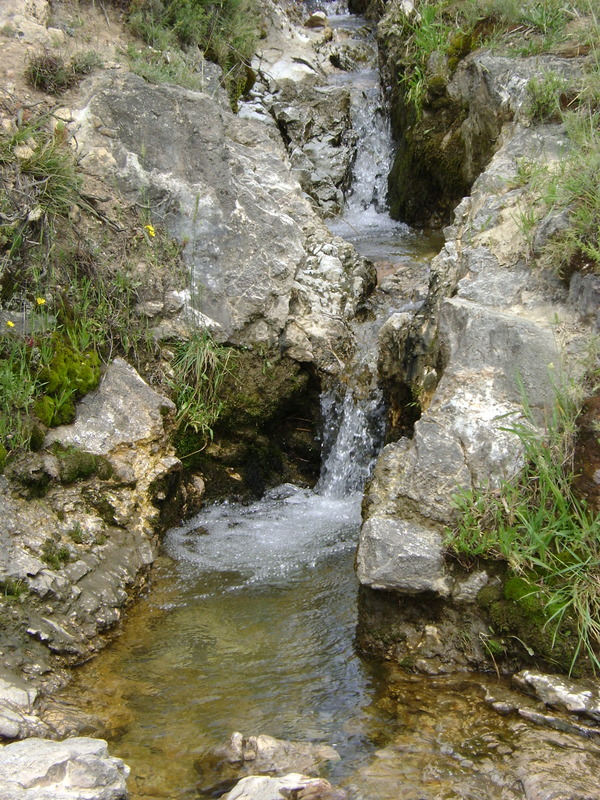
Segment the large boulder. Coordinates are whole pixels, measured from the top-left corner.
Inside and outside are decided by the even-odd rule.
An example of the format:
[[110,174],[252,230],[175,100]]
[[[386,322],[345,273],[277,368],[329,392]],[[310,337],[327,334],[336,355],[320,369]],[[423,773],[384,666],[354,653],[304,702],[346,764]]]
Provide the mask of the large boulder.
[[[218,340],[241,344],[277,344],[292,315],[295,329],[286,337],[296,359],[335,364],[329,346],[343,351],[353,339],[345,325],[372,284],[372,269],[346,244],[332,235],[312,210],[303,193],[276,128],[236,115],[207,93],[188,91],[176,86],[151,86],[133,74],[110,73],[91,81],[83,108],[72,112],[83,170],[106,179],[114,174],[127,201],[148,209],[184,247],[184,256],[190,270],[190,284],[182,313],[187,319],[187,328],[211,325]],[[326,284],[327,296],[320,290]]]

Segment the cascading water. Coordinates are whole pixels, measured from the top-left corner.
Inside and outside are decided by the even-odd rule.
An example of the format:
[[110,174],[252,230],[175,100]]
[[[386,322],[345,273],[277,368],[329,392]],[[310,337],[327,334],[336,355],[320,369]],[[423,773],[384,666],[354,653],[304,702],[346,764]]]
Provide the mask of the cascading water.
[[[361,346],[349,367],[344,386],[332,386],[323,396],[323,463],[321,477],[314,491],[285,484],[268,492],[262,500],[248,505],[225,503],[207,508],[183,526],[169,530],[163,543],[167,558],[156,570],[154,591],[147,605],[134,609],[129,626],[107,654],[87,667],[79,682],[99,689],[91,704],[105,709],[113,751],[133,767],[132,796],[186,799],[201,796],[203,753],[238,729],[247,735],[267,733],[281,738],[325,742],[336,745],[342,760],[331,768],[332,779],[341,778],[364,762],[375,747],[368,730],[374,693],[374,668],[360,661],[353,648],[357,583],[352,565],[360,521],[361,494],[383,436],[382,400],[374,374],[377,334],[382,319],[358,323],[355,333]],[[407,227],[391,221],[385,210],[385,188],[391,145],[375,72],[370,68],[348,77],[358,81],[354,106],[354,124],[359,137],[355,178],[344,219],[333,224],[346,239],[350,231],[362,252],[407,233]],[[109,698],[117,697],[118,714],[106,707],[107,685]],[[415,242],[400,247],[409,252]]]

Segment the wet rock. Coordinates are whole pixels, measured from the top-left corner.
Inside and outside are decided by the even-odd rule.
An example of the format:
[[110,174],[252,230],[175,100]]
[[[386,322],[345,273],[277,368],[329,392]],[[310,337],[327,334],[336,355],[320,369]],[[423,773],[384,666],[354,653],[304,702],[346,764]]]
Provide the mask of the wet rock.
[[546,674],[535,670],[524,670],[512,676],[515,685],[524,691],[533,694],[547,705],[588,717],[600,724],[600,688],[597,683],[589,680],[574,680],[563,676]]
[[282,776],[292,771],[314,776],[324,763],[339,760],[340,756],[333,747],[302,742],[295,742],[277,739],[267,735],[244,737],[240,732],[235,732],[226,744],[213,748],[206,757],[197,763],[196,767],[202,775],[202,787],[205,792],[227,781],[238,778],[242,775],[253,775],[258,773],[267,775]]
[[128,800],[126,780],[130,770],[121,759],[109,756],[106,742],[98,739],[74,738],[59,742],[33,738],[0,747],[0,793],[4,800],[100,800]]
[[347,796],[343,790],[334,788],[328,781],[318,778],[313,778],[293,773],[283,777],[275,778],[264,776],[251,776],[243,779],[229,792],[223,796],[223,800],[279,800],[283,797],[292,800],[346,800]]
[[328,23],[327,15],[321,11],[316,11],[308,18],[304,24],[308,28],[317,28],[326,26]]
[[21,678],[5,669],[0,669],[0,738],[9,739],[14,739],[26,736],[40,736],[47,735],[50,728],[34,714],[33,708],[38,694],[36,689]]

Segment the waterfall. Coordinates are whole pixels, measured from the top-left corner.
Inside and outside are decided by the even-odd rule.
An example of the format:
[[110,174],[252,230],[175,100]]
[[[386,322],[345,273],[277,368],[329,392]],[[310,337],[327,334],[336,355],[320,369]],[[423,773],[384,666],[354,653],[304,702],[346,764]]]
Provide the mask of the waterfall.
[[322,415],[324,420],[323,443],[323,462],[320,476],[315,493],[334,498],[340,498],[361,491],[368,477],[379,446],[382,440],[383,417],[381,400],[378,394],[373,397],[362,399],[356,397],[352,389],[347,388],[341,403],[335,391],[325,392],[321,399]]

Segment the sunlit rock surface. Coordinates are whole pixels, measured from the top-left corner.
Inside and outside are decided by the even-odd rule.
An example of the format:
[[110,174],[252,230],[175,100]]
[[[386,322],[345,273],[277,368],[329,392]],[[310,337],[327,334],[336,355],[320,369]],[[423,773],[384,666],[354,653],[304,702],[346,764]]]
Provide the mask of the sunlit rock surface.
[[100,739],[74,738],[59,742],[33,738],[0,747],[0,794],[4,800],[126,800],[129,796],[125,785],[129,770],[122,760],[109,755],[107,743]]

